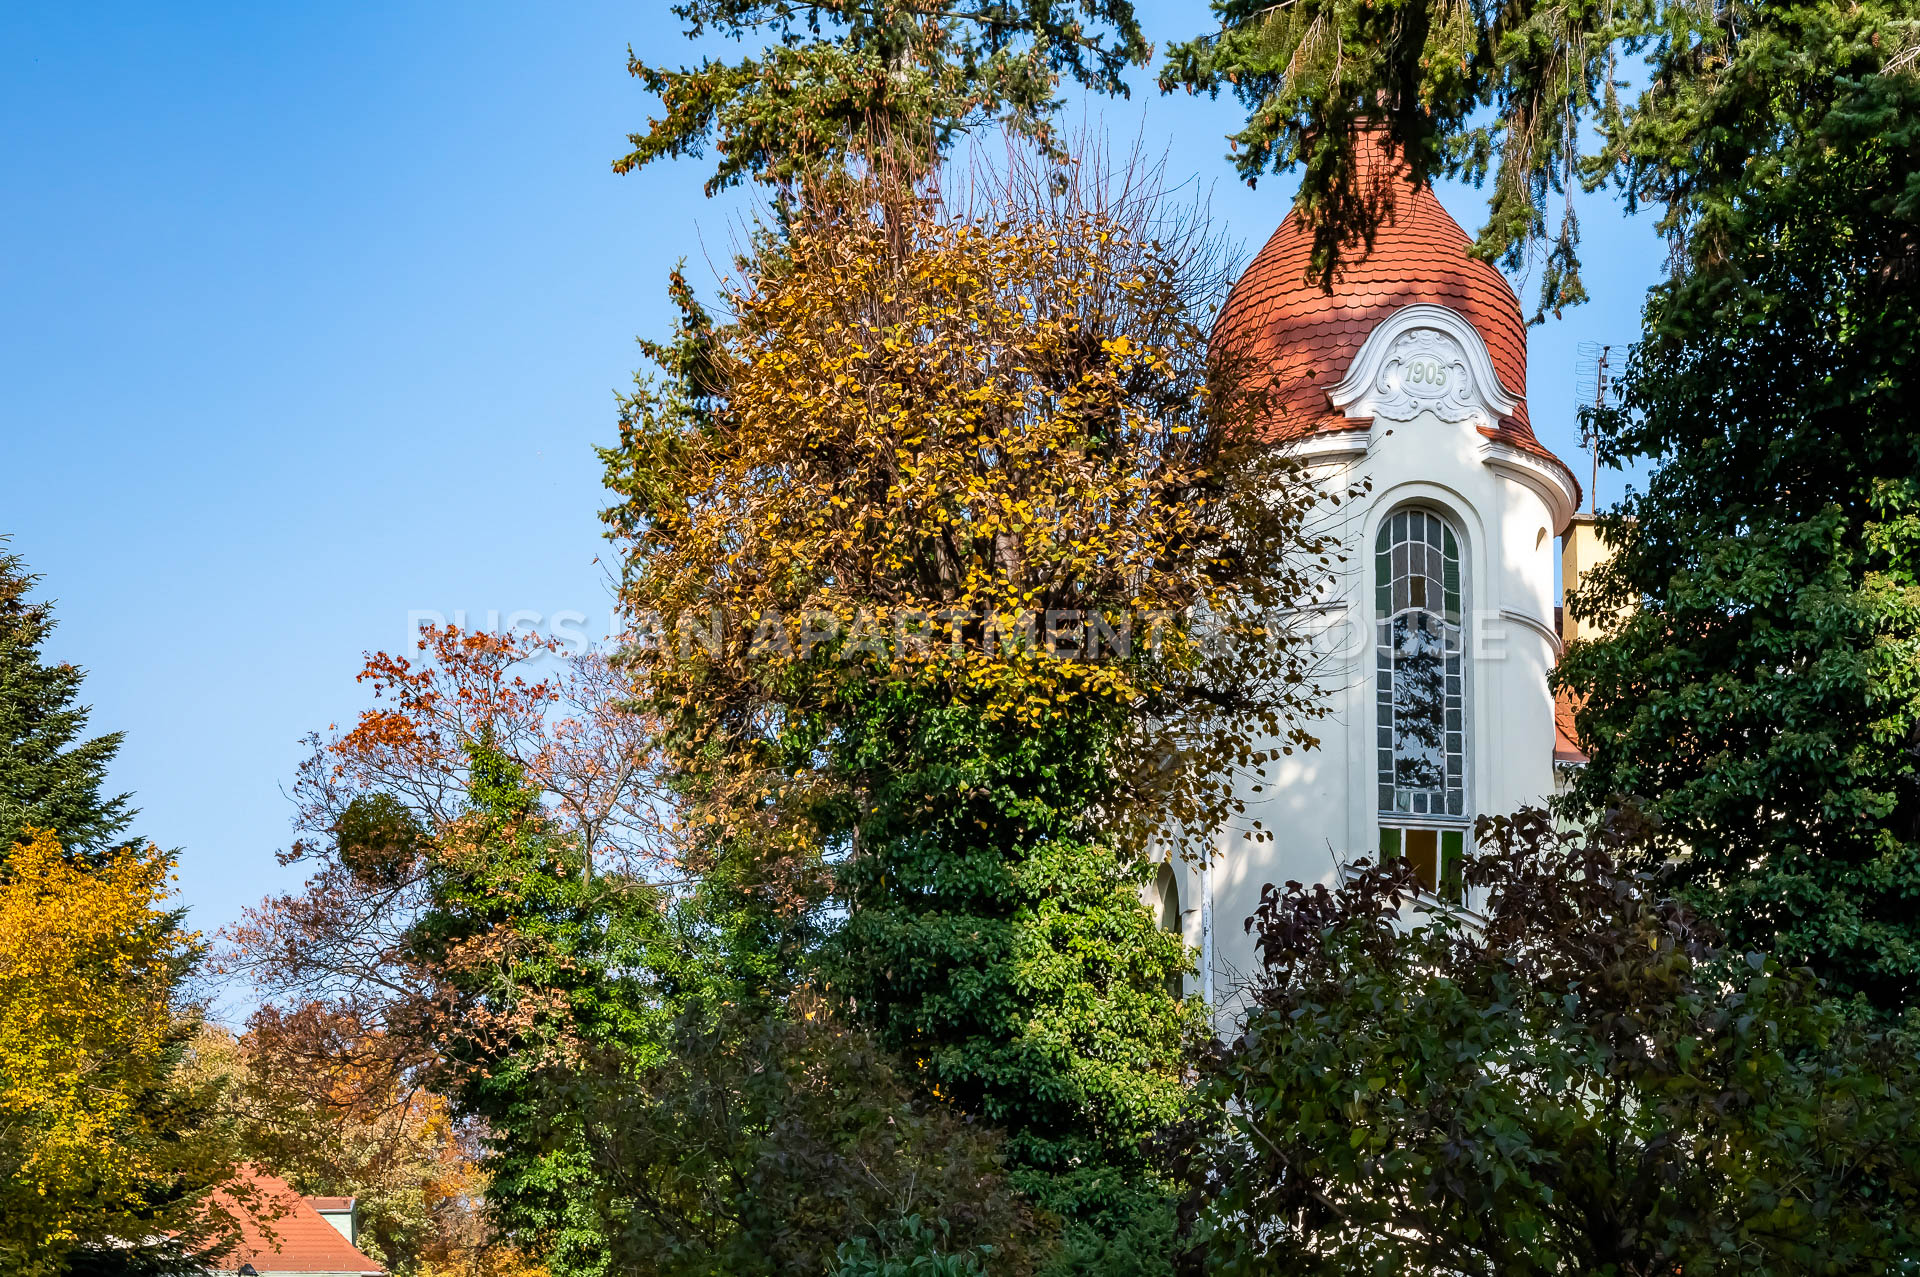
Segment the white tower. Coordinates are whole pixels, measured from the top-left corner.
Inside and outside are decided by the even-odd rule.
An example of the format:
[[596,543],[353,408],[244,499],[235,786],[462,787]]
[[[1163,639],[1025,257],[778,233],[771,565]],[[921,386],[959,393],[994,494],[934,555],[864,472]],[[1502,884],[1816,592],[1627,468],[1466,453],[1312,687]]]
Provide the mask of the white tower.
[[1331,489],[1369,479],[1367,499],[1342,508],[1339,529],[1347,559],[1339,591],[1325,612],[1322,688],[1332,713],[1316,727],[1320,748],[1282,760],[1261,793],[1245,792],[1246,814],[1218,832],[1212,871],[1180,864],[1162,878],[1188,940],[1212,959],[1195,988],[1213,990],[1221,1013],[1231,1016],[1234,989],[1255,966],[1245,925],[1267,883],[1336,881],[1343,863],[1362,856],[1407,856],[1434,893],[1451,893],[1450,868],[1471,840],[1474,818],[1541,802],[1553,791],[1556,723],[1547,676],[1561,648],[1554,612],[1554,542],[1581,504],[1577,478],[1531,432],[1525,399],[1526,329],[1518,299],[1497,268],[1467,255],[1468,238],[1428,189],[1414,190],[1369,135],[1361,143],[1362,179],[1393,200],[1370,251],[1346,263],[1330,292],[1307,280],[1312,235],[1291,212],[1234,288],[1214,333],[1273,382],[1273,440],[1308,457]]

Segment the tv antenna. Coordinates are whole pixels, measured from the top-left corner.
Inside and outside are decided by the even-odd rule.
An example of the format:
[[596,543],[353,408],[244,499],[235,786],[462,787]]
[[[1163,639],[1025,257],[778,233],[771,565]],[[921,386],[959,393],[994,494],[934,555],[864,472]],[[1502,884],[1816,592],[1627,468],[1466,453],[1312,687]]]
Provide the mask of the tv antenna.
[[[1620,399],[1611,343],[1584,341],[1577,344],[1577,363],[1575,385],[1576,409],[1604,410],[1619,407]],[[1583,419],[1580,428],[1582,446],[1589,451],[1591,459],[1591,480],[1588,492],[1591,512],[1597,512],[1598,450],[1599,439],[1597,425],[1591,419]]]

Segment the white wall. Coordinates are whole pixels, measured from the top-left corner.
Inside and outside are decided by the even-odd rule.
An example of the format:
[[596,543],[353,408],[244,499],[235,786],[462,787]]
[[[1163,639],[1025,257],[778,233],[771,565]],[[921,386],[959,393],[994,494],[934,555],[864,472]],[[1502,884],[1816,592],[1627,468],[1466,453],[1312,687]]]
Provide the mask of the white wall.
[[[1347,557],[1338,604],[1315,617],[1326,656],[1319,685],[1332,712],[1314,727],[1321,748],[1281,760],[1259,794],[1244,786],[1245,814],[1217,832],[1211,877],[1215,1000],[1224,1026],[1235,1012],[1234,990],[1255,967],[1254,946],[1245,926],[1268,882],[1336,883],[1341,862],[1377,854],[1378,838],[1374,705],[1374,541],[1383,520],[1408,503],[1441,511],[1461,536],[1468,711],[1467,782],[1473,815],[1503,813],[1552,794],[1553,707],[1546,680],[1560,647],[1552,628],[1555,536],[1574,510],[1573,483],[1550,463],[1480,432],[1516,402],[1499,386],[1477,334],[1453,311],[1419,305],[1388,319],[1361,350],[1333,398],[1351,417],[1374,417],[1370,429],[1315,436],[1305,446],[1329,490],[1343,490],[1358,477],[1372,481],[1370,495],[1343,512],[1337,525]],[[1444,404],[1422,404],[1399,392],[1394,351],[1437,350],[1454,378],[1466,377],[1470,394],[1454,383]],[[1198,949],[1203,886],[1197,864],[1177,865],[1184,937]],[[1272,837],[1257,839],[1255,822]]]

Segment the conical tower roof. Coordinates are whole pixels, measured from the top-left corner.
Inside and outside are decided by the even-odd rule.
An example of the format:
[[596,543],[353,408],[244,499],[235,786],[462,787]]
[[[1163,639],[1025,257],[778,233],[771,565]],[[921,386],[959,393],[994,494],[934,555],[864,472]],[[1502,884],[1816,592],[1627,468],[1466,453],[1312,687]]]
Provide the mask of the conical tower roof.
[[1361,134],[1356,150],[1360,182],[1391,201],[1391,211],[1378,226],[1370,251],[1363,245],[1346,250],[1330,292],[1308,277],[1314,237],[1297,210],[1291,210],[1232,290],[1214,329],[1214,343],[1231,345],[1273,389],[1271,436],[1291,439],[1315,431],[1363,428],[1365,420],[1350,420],[1334,410],[1328,397],[1375,326],[1403,307],[1421,302],[1448,307],[1465,317],[1482,337],[1502,386],[1520,402],[1514,413],[1483,432],[1567,468],[1533,436],[1526,406],[1527,328],[1518,298],[1498,267],[1468,255],[1469,237],[1443,208],[1429,185],[1415,189],[1405,180],[1406,166],[1390,159],[1375,130]]

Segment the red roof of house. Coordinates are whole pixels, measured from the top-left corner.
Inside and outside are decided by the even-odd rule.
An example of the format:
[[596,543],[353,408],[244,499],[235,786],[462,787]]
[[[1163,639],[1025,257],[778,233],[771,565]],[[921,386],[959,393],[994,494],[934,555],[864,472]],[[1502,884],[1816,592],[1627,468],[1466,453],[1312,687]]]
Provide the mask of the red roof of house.
[[1553,756],[1555,762],[1565,764],[1584,764],[1590,761],[1588,755],[1578,744],[1574,717],[1576,708],[1571,693],[1564,690],[1555,693],[1555,738]]
[[347,1242],[343,1236],[283,1180],[252,1167],[240,1167],[233,1180],[251,1190],[244,1201],[231,1192],[217,1191],[213,1196],[214,1205],[240,1223],[241,1241],[216,1267],[231,1272],[250,1262],[259,1273],[323,1273],[384,1274],[384,1268]]
[[1376,325],[1406,305],[1421,303],[1444,305],[1463,315],[1481,335],[1504,389],[1522,401],[1514,414],[1485,432],[1567,468],[1533,436],[1525,404],[1527,337],[1519,299],[1498,268],[1466,253],[1471,240],[1440,204],[1430,185],[1415,189],[1405,180],[1406,166],[1390,158],[1377,131],[1368,130],[1357,138],[1356,157],[1360,189],[1392,207],[1376,229],[1373,245],[1343,249],[1341,266],[1330,290],[1307,278],[1314,238],[1297,209],[1291,210],[1232,290],[1214,329],[1214,342],[1229,344],[1272,376],[1274,438],[1292,438],[1315,430],[1363,427],[1334,411],[1327,397]]

